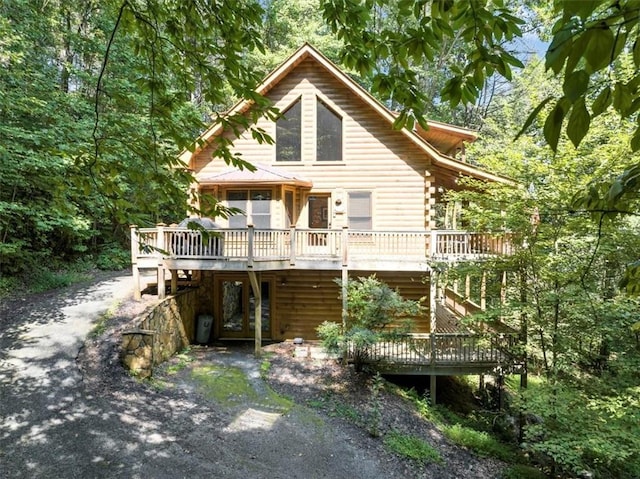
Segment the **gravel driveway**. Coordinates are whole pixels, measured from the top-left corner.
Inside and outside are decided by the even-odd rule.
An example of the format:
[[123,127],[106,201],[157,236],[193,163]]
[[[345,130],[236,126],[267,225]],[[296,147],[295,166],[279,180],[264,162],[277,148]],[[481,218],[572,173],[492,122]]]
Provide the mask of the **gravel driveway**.
[[[222,406],[189,389],[185,382],[169,388],[156,388],[127,376],[117,363],[117,333],[82,344],[100,315],[130,295],[131,277],[124,276],[0,303],[0,478],[195,478],[204,477],[240,478],[353,478],[398,477],[377,458],[365,456],[353,439],[330,429],[316,413],[297,406],[287,411],[262,410],[260,399],[249,405]],[[241,369],[257,384],[258,364],[247,349],[216,357]]]
[[[328,408],[325,399],[343,395],[357,415],[366,410],[369,392],[366,380],[330,362],[294,359],[284,344],[271,349],[271,369],[266,372],[252,354],[252,347],[193,348],[186,359],[175,358],[155,373],[153,381],[140,381],[126,374],[118,360],[120,333],[154,298],[146,295],[141,303],[131,300],[131,277],[110,275],[68,288],[0,302],[0,478],[152,478],[307,479],[498,478],[502,465],[496,461],[480,458],[447,442],[436,428],[417,417],[414,410],[392,394],[382,399],[384,407],[383,429],[399,429],[421,436],[439,448],[444,463],[418,465],[387,452],[382,442]],[[226,400],[194,380],[194,373],[217,374],[220,370],[242,374],[235,382],[248,382],[250,394],[234,394],[237,384],[229,383]],[[97,336],[88,334],[106,311],[110,312],[109,327]],[[274,390],[288,398],[284,407],[277,394],[274,402]]]

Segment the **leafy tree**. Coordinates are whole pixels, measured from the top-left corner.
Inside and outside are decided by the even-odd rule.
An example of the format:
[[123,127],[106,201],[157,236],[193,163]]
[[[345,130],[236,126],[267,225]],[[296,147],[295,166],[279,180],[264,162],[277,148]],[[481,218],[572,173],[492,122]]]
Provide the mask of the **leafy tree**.
[[[627,165],[622,159],[635,125],[619,122],[611,112],[600,114],[577,149],[562,137],[553,156],[543,144],[542,124],[513,140],[514,134],[520,127],[524,113],[544,95],[551,94],[562,86],[545,78],[541,65],[530,64],[515,78],[512,91],[496,100],[496,113],[486,121],[484,135],[467,153],[476,163],[511,176],[523,186],[517,188],[470,182],[470,190],[448,194],[451,198],[469,205],[466,218],[470,228],[487,231],[506,230],[516,248],[513,255],[475,264],[466,264],[459,275],[478,274],[483,271],[505,271],[509,277],[506,301],[488,301],[490,309],[470,321],[502,320],[522,333],[530,373],[543,376],[529,391],[521,391],[519,406],[527,417],[535,417],[538,421],[524,424],[523,446],[535,458],[552,465],[558,473],[577,474],[585,470],[592,471],[599,477],[635,477],[638,463],[636,438],[630,437],[631,425],[640,412],[634,397],[638,389],[639,343],[634,331],[638,301],[621,293],[618,282],[628,262],[636,257],[640,243],[636,219],[576,207],[575,192],[587,188],[593,179],[619,174]],[[593,217],[598,221],[598,231],[593,228]],[[613,418],[605,425],[607,413]]]
[[[347,314],[344,325],[326,321],[318,327],[318,333],[324,345],[328,350],[338,352],[351,349],[356,370],[360,371],[368,355],[368,349],[379,341],[391,339],[396,335],[408,332],[411,326],[410,318],[416,316],[420,310],[419,302],[403,299],[398,292],[372,275],[348,281],[346,286]],[[342,285],[341,280],[335,280],[338,284]],[[391,326],[395,321],[396,327]]]
[[265,52],[255,51],[248,56],[250,60],[260,66],[264,75],[281,63],[287,54],[290,54],[306,42],[310,43],[330,59],[334,61],[339,61],[339,53],[343,44],[331,33],[322,16],[319,0],[270,0],[264,3],[265,13],[261,31]]
[[[522,61],[514,54],[515,40],[521,37],[523,25],[532,18],[539,18],[540,34],[550,40],[545,56],[545,69],[559,81],[560,89],[549,92],[529,106],[530,117],[520,120],[518,137],[533,126],[539,116],[544,118],[541,135],[554,152],[558,152],[563,130],[574,146],[579,146],[600,116],[613,111],[631,133],[625,155],[640,150],[640,49],[640,5],[636,0],[595,1],[556,0],[552,2],[504,2],[500,0],[435,0],[399,1],[396,13],[409,28],[379,28],[388,1],[382,0],[355,2],[340,0],[323,0],[322,5],[325,19],[344,44],[342,57],[345,64],[372,78],[372,87],[383,98],[404,106],[395,123],[412,127],[415,121],[424,123],[423,115],[428,114],[429,97],[419,87],[420,70],[425,63],[432,62],[441,46],[461,38],[469,47],[450,70],[450,76],[437,96],[454,107],[459,104],[468,105],[476,102],[488,80],[497,75],[511,81],[514,68],[523,68]],[[637,200],[640,190],[640,163],[635,156],[617,176],[592,177],[592,182],[576,199],[577,207],[614,215],[637,211]],[[627,269],[625,284],[630,292],[640,292],[640,260]]]
[[[624,118],[637,114],[640,78],[637,71],[640,66],[640,45],[637,40],[640,17],[640,5],[635,1],[589,1],[557,0],[547,9],[534,3],[535,10],[518,2],[507,4],[501,0],[426,0],[398,2],[396,14],[409,28],[378,28],[388,2],[384,0],[371,0],[364,2],[349,2],[342,0],[323,0],[322,5],[325,19],[339,38],[344,39],[343,61],[363,74],[372,74],[374,90],[404,106],[399,123],[412,122],[425,113],[427,101],[424,94],[416,89],[417,66],[433,60],[439,48],[459,38],[463,39],[470,47],[440,92],[441,98],[455,106],[459,103],[474,103],[487,82],[495,73],[511,80],[513,67],[522,68],[523,64],[513,53],[515,39],[522,36],[522,27],[535,11],[546,16],[546,24],[552,23],[551,40],[545,58],[545,67],[561,79],[562,91],[558,94],[544,98],[535,108],[522,129],[526,129],[548,103],[554,103],[545,120],[544,136],[552,149],[556,150],[563,122],[567,118],[567,135],[577,146],[589,129],[591,118],[599,115],[610,107]],[[636,72],[625,76],[612,75],[619,67],[626,55],[630,56]],[[631,146],[634,151],[640,148],[640,127],[636,127]],[[387,61],[388,69],[379,69],[381,58]]]

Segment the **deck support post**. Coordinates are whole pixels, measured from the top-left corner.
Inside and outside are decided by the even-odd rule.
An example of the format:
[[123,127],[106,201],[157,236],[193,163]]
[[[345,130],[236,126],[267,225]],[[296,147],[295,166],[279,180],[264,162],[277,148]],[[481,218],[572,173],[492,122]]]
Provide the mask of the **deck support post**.
[[482,273],[481,281],[480,302],[481,309],[482,311],[486,311],[486,291],[487,275],[486,270],[483,270]]
[[469,300],[471,296],[471,278],[469,274],[466,274],[465,279],[465,294],[464,298],[466,302]]
[[[341,287],[342,309],[341,314],[343,333],[346,332],[348,313],[348,280],[349,282],[348,273],[348,227],[343,225],[341,236],[341,250],[342,254],[341,277]],[[343,353],[343,361],[346,366],[348,360],[348,345],[345,343]]]
[[157,276],[157,291],[159,300],[165,299],[166,295],[165,275],[165,271],[163,257],[163,252],[162,252],[165,248],[164,239],[164,227],[167,225],[163,223],[157,223],[157,257],[158,261]]
[[342,273],[341,280],[342,313],[342,322],[343,330],[345,330],[347,321],[348,313],[347,288],[348,284],[348,227],[343,225],[341,236],[342,266],[341,269]]
[[429,282],[430,287],[429,298],[430,332],[430,364],[431,368],[430,383],[430,400],[432,405],[436,405],[436,378],[435,374],[436,360],[436,342],[437,320],[436,312],[437,302],[437,273],[432,267],[430,271]]
[[254,309],[254,319],[255,347],[255,355],[257,358],[261,357],[262,349],[261,351],[262,335],[262,306],[261,283],[261,274],[254,271],[248,271],[248,273],[255,300]]
[[134,292],[133,290],[134,298],[137,301],[141,299],[140,276],[139,269],[137,263],[137,253],[139,249],[139,240],[137,228],[137,225],[130,225],[131,243],[131,256],[132,272],[133,284]]
[[171,271],[171,294],[174,295],[177,293],[178,289],[178,272],[175,268],[169,271]]
[[504,409],[504,376],[502,372],[503,371],[500,371],[497,377],[498,395],[498,410],[501,411]]

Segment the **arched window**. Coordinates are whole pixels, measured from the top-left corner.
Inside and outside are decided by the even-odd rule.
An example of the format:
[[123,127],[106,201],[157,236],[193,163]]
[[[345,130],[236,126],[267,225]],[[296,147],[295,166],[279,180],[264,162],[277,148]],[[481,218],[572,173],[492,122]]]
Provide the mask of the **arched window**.
[[342,161],[342,118],[321,100],[317,98],[317,142],[316,161]]
[[276,122],[276,161],[301,161],[301,100],[299,97],[283,114]]

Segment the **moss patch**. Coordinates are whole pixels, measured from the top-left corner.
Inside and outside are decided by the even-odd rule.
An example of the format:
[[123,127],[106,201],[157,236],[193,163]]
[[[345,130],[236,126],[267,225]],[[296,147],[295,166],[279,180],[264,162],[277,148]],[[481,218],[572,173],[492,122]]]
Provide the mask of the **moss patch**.
[[208,365],[194,368],[191,373],[192,378],[197,382],[199,390],[207,397],[227,407],[249,403],[257,404],[285,411],[289,410],[294,405],[291,401],[280,396],[265,384],[262,392],[258,393],[251,384],[246,375],[240,368],[215,365]]

